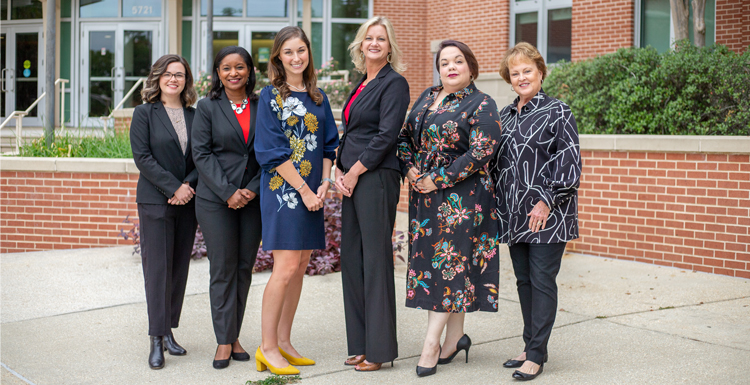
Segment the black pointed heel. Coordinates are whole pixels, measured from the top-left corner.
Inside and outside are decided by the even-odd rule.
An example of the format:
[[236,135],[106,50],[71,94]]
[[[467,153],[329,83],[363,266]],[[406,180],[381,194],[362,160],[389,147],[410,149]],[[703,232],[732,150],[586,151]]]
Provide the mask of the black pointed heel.
[[519,370],[514,371],[513,375],[512,376],[513,378],[522,381],[526,381],[535,379],[535,378],[543,372],[543,368],[544,364],[541,364],[537,372],[538,373],[532,374],[524,373],[519,371]]
[[[436,374],[437,368],[437,364],[434,366],[429,368],[425,367],[417,366],[416,368],[416,372],[419,377],[424,377]],[[442,348],[440,348],[439,355],[441,354],[442,350]]]
[[149,360],[148,358],[150,368],[155,370],[160,369],[164,367],[165,360],[164,355],[163,336],[150,336],[150,349]]
[[468,363],[468,355],[472,342],[468,335],[464,334],[457,342],[456,346],[456,350],[451,356],[444,358],[439,358],[438,363],[440,365],[446,364],[450,363],[461,350],[465,350],[466,354],[466,363]]

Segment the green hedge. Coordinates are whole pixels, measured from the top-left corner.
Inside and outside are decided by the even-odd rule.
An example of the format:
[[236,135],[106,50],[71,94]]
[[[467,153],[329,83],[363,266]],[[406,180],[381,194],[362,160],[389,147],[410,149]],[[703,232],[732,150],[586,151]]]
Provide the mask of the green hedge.
[[670,135],[750,135],[750,48],[740,55],[721,45],[700,48],[687,44],[677,45],[681,48],[660,54],[653,48],[623,48],[614,53],[575,63],[565,62],[553,68],[544,83],[544,88],[547,93],[567,103],[575,114],[580,134],[647,134]]
[[56,133],[54,142],[51,147],[47,147],[45,143],[45,137],[36,138],[21,145],[19,156],[26,157],[76,157],[99,158],[133,158],[129,136],[129,131],[124,132],[108,132],[101,136],[93,136],[79,135],[68,132],[62,134]]

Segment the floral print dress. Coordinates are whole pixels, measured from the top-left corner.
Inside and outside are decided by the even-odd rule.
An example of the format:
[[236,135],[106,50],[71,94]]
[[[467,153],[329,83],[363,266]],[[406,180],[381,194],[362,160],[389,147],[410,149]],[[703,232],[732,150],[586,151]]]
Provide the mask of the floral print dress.
[[422,178],[431,177],[438,189],[426,195],[410,190],[409,219],[409,258],[406,306],[442,312],[497,311],[498,265],[498,237],[499,229],[495,210],[494,186],[486,166],[498,146],[501,130],[496,104],[492,98],[478,90],[473,83],[463,90],[448,95],[434,111],[428,109],[435,101],[441,87],[434,87],[425,91],[414,105],[401,131],[399,138],[398,156],[407,169],[415,167]]
[[323,209],[311,213],[304,204],[298,191],[281,177],[276,170],[276,167],[291,159],[298,172],[312,191],[316,193],[321,183],[324,157],[335,161],[335,151],[339,143],[338,130],[327,98],[323,92],[324,100],[320,106],[316,105],[306,92],[294,92],[284,101],[275,87],[268,86],[261,90],[256,123],[255,146],[256,157],[263,170],[261,177],[260,200],[262,223],[262,246],[264,250],[308,250],[325,248],[324,224]]

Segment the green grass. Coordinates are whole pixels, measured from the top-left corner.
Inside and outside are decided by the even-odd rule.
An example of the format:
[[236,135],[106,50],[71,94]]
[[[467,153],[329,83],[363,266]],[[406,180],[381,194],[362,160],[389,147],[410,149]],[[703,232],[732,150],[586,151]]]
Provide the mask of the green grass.
[[46,147],[45,138],[41,137],[25,143],[20,148],[19,156],[26,157],[74,157],[97,158],[132,158],[132,153],[129,136],[129,132],[125,131],[126,132],[104,133],[104,136],[88,136],[78,135],[68,132],[61,134],[56,134],[54,143],[50,147]]
[[256,381],[247,381],[245,385],[275,385],[292,384],[300,382],[300,376],[281,376],[274,374],[265,379]]

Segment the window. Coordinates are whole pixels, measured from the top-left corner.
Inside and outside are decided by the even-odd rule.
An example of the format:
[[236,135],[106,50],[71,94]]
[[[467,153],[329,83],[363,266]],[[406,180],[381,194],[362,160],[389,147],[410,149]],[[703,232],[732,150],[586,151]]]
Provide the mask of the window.
[[536,47],[548,63],[553,63],[563,60],[571,61],[572,13],[572,0],[549,0],[543,1],[521,0],[511,1],[511,25],[510,42],[511,46],[521,42],[528,42]]
[[[650,46],[654,47],[660,53],[668,50],[675,39],[674,33],[674,29],[671,17],[671,9],[669,0],[638,0],[636,3],[636,45],[643,47]],[[715,43],[715,0],[707,0],[705,8],[706,39],[705,40],[707,46]],[[689,28],[688,32],[690,41],[693,41],[692,1],[690,3]]]

